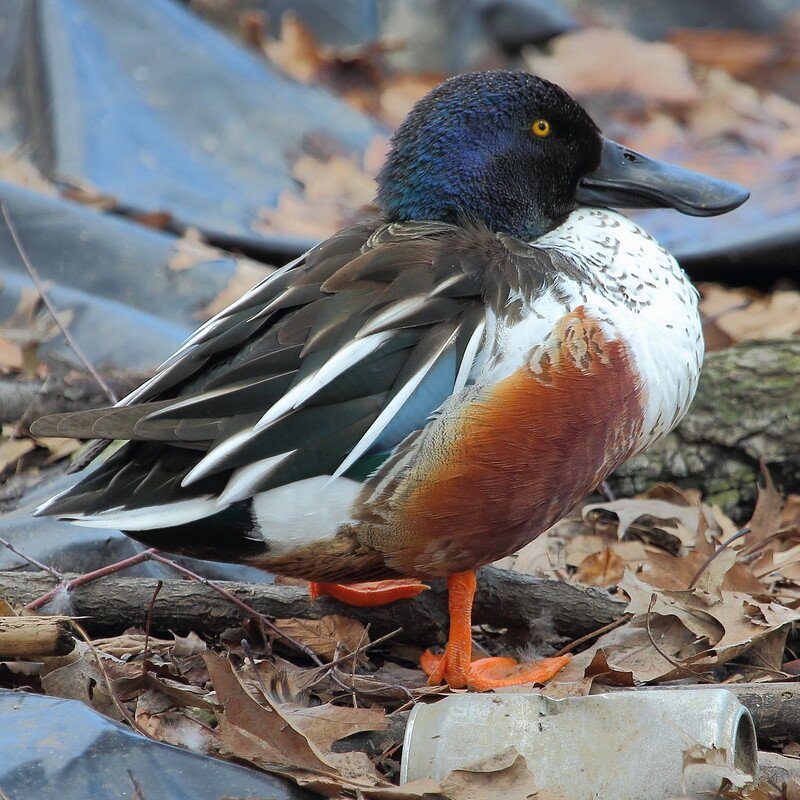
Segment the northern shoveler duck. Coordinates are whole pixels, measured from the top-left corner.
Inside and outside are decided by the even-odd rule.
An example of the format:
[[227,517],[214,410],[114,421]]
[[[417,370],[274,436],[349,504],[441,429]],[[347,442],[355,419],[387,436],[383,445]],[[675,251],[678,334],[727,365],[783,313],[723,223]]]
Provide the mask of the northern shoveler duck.
[[[584,109],[558,86],[523,72],[492,71],[454,76],[420,100],[397,131],[377,185],[379,215],[344,230],[275,272],[199,328],[151,379],[113,408],[44,418],[33,426],[34,433],[129,441],[93,471],[36,511],[90,526],[120,529],[150,546],[206,558],[240,562],[316,582],[313,588],[361,604],[416,593],[420,578],[448,577],[452,629],[443,656],[426,653],[421,662],[434,683],[485,688],[547,678],[562,664],[518,665],[508,659],[471,662],[471,608],[477,567],[510,554],[547,529],[621,463],[671,430],[685,414],[694,394],[704,354],[696,291],[670,254],[635,223],[606,207],[670,207],[692,215],[715,215],[734,209],[749,196],[742,187],[648,159],[604,137]],[[390,585],[339,586],[390,579]]]

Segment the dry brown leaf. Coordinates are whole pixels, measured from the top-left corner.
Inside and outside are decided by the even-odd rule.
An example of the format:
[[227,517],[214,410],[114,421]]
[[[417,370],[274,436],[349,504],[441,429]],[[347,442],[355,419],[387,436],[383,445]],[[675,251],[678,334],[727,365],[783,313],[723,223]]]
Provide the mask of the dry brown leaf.
[[195,656],[203,653],[208,650],[208,646],[197,634],[192,631],[185,637],[174,634],[174,645],[172,648],[172,655],[176,658],[185,658]]
[[722,748],[710,748],[698,743],[689,747],[682,755],[682,766],[684,774],[688,772],[696,773],[700,772],[719,777],[721,784],[723,779],[728,780],[734,786],[740,788],[753,781],[754,776],[744,772],[738,768],[728,765],[728,752]]
[[[641,579],[657,589],[686,590],[706,560],[706,554],[695,550],[689,551],[684,557],[677,557],[654,550],[648,553],[647,563],[639,574]],[[721,588],[728,590],[760,595],[765,591],[765,587],[755,577],[750,566],[738,563],[731,566],[724,575]],[[735,554],[736,550],[730,549]]]
[[686,56],[674,46],[665,43],[643,42],[624,30],[589,28],[560,36],[549,43],[549,56],[529,48],[525,53],[526,63],[531,72],[553,81],[577,97],[601,93],[630,94],[640,96],[651,102],[674,105],[693,105],[701,99],[700,91],[692,77]]
[[120,659],[124,658],[129,659],[133,656],[138,656],[145,652],[145,641],[148,640],[148,648],[152,653],[169,648],[173,644],[169,640],[159,639],[152,636],[146,637],[144,633],[132,633],[128,632],[118,636],[93,639],[92,643],[96,649]]
[[43,177],[37,166],[24,155],[20,149],[0,153],[0,180],[51,197],[59,197],[59,192],[52,184]]
[[282,765],[288,769],[297,768],[331,773],[330,765],[326,764],[304,736],[293,728],[276,709],[263,707],[247,693],[237,677],[229,661],[212,652],[208,652],[203,656],[219,703],[224,709],[217,714],[220,740],[220,753],[249,761],[263,767]]
[[379,786],[390,787],[388,783],[379,776],[373,764],[364,753],[347,753],[337,754],[326,752],[305,735],[295,728],[291,716],[287,716],[283,706],[273,704],[269,697],[262,697],[265,705],[261,705],[247,692],[234,671],[229,661],[209,651],[204,657],[219,702],[224,710],[217,715],[221,754],[248,761],[266,770],[290,777],[300,785],[325,794],[336,794],[341,787],[356,790]]
[[584,519],[591,524],[600,515],[614,515],[618,518],[617,537],[622,540],[629,532],[634,533],[645,541],[671,539],[674,547],[687,546],[695,543],[701,516],[705,512],[698,506],[684,506],[661,499],[643,497],[639,498],[622,499],[586,505],[583,509]]
[[466,767],[453,771],[441,781],[441,792],[450,800],[485,800],[489,797],[501,797],[505,800],[524,800],[539,793],[536,784],[524,757],[519,754],[514,747],[508,747],[500,752],[482,759]]
[[[689,673],[672,663],[694,659],[705,647],[698,645],[696,636],[675,619],[651,615],[650,632],[658,647],[658,651],[652,646],[644,617],[637,618],[602,636],[588,649],[576,655],[541,691],[548,696],[558,697],[588,694],[593,683],[627,686],[686,677]],[[692,663],[690,669],[703,672],[702,667]]]
[[687,55],[693,62],[723,69],[738,78],[745,78],[757,71],[775,64],[779,60],[788,56],[787,46],[780,36],[757,33],[745,30],[691,29],[677,29],[670,32],[669,41]]
[[[620,587],[631,599],[626,611],[638,617],[645,618],[650,608],[653,616],[676,616],[684,626],[697,636],[706,640],[718,663],[724,663],[747,649],[756,641],[777,629],[800,620],[800,613],[776,602],[761,602],[747,594],[721,590],[718,597],[700,592],[696,588],[692,591],[655,590],[628,572],[620,583]],[[651,609],[651,599],[656,598]]]
[[32,439],[26,438],[15,438],[7,437],[4,430],[2,441],[0,439],[0,474],[14,468],[20,459],[35,449],[36,444]]
[[726,548],[718,552],[711,561],[705,564],[697,575],[694,586],[695,591],[722,600],[722,588],[723,582],[737,560],[737,552],[732,548]]
[[17,372],[22,370],[24,365],[24,356],[22,348],[20,344],[4,337],[0,337],[0,369],[4,372]]
[[392,129],[396,128],[405,118],[415,103],[446,78],[443,74],[419,74],[403,73],[398,75],[389,76],[383,83],[381,88],[379,114],[382,120]]
[[718,328],[733,342],[789,337],[800,334],[800,292],[792,290],[778,290],[769,295],[761,295],[750,290],[728,288],[718,284],[706,283],[701,285],[702,295],[700,310],[705,317],[713,319],[713,324]]
[[334,742],[360,732],[385,730],[388,724],[385,711],[381,708],[353,708],[328,704],[310,707],[286,704],[279,705],[281,712],[293,727],[304,735],[319,748],[323,751],[329,751]]
[[[70,655],[72,660],[64,659],[66,663],[42,674],[41,683],[43,691],[50,696],[81,701],[103,714],[117,720],[124,718],[111,697],[104,677],[92,653],[85,648],[76,647]],[[55,663],[55,659],[47,660]]]
[[193,268],[198,265],[212,261],[229,258],[230,256],[219,249],[208,244],[199,230],[193,227],[188,227],[181,238],[174,242],[173,247],[175,253],[168,262],[169,269],[175,271],[181,271]]
[[747,547],[752,547],[763,542],[771,535],[781,529],[781,520],[784,503],[783,495],[777,490],[767,470],[762,468],[763,485],[759,485],[755,508],[751,517],[746,526],[750,531],[747,537]]
[[[33,288],[22,289],[17,306],[10,317],[0,323],[0,339],[17,346],[17,350],[9,349],[9,345],[4,346],[11,363],[19,362],[21,371],[30,379],[34,376],[39,365],[38,352],[39,345],[50,340],[60,334],[59,326],[45,307],[37,290]],[[73,317],[72,310],[58,311],[58,318],[62,326],[68,327]]]
[[602,552],[590,555],[583,560],[574,576],[574,580],[585,585],[600,587],[608,587],[617,583],[623,576],[625,568],[625,562],[609,548],[605,548]]
[[329,236],[353,220],[374,199],[376,188],[374,177],[363,169],[352,159],[337,155],[324,159],[303,155],[293,164],[292,175],[303,187],[302,192],[281,192],[276,208],[263,208],[253,226],[259,233],[279,233],[318,239]]
[[314,78],[325,60],[314,36],[308,27],[303,24],[295,13],[287,11],[280,18],[280,38],[263,40],[262,45],[266,55],[278,69],[300,81],[309,82]]
[[[336,656],[351,653],[370,641],[363,624],[356,620],[342,615],[327,615],[317,620],[292,618],[286,619],[276,619],[275,623],[282,631],[310,648],[320,657],[331,660]],[[337,648],[344,647],[344,653]]]

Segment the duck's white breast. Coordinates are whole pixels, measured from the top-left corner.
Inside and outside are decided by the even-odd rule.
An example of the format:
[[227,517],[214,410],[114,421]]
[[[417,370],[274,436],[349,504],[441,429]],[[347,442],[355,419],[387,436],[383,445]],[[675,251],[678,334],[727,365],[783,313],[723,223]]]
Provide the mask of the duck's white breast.
[[[639,450],[672,429],[686,413],[697,386],[704,350],[697,291],[673,257],[644,230],[623,215],[610,210],[580,207],[561,225],[530,244],[534,247],[558,252],[576,264],[585,278],[576,279],[575,274],[561,276],[524,307],[522,314],[488,314],[485,345],[475,363],[470,382],[480,385],[492,384],[530,362],[531,350],[543,343],[560,318],[578,308],[601,323],[608,340],[622,340],[633,357],[635,372],[640,376],[644,419]],[[515,295],[509,299],[509,307],[521,297]]]

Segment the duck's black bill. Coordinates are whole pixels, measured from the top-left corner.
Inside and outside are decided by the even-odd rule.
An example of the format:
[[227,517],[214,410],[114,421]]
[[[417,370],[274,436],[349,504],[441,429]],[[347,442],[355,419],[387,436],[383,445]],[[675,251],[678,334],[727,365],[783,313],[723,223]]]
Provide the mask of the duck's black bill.
[[737,184],[708,176],[667,163],[648,158],[609,139],[604,139],[600,164],[596,170],[582,179],[575,195],[579,203],[596,206],[630,208],[673,208],[685,214],[696,216],[711,216],[726,213],[741,205],[749,196],[749,191]]

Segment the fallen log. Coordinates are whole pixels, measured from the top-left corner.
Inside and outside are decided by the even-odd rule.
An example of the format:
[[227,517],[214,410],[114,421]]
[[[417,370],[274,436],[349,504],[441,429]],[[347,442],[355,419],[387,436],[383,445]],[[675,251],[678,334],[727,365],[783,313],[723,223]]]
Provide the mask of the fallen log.
[[72,651],[75,641],[72,635],[70,621],[64,616],[53,617],[21,616],[19,617],[0,617],[0,660],[19,658],[30,660],[38,660],[45,657],[62,656]]
[[[507,643],[525,645],[552,634],[572,639],[592,632],[622,616],[626,605],[603,590],[536,578],[487,566],[479,572],[479,584],[474,607],[474,623],[508,629]],[[448,624],[445,582],[434,581],[431,589],[414,599],[370,608],[346,607],[331,598],[321,598],[312,604],[305,587],[221,581],[217,583],[260,613],[271,618],[316,618],[340,612],[369,624],[373,638],[402,627],[397,641],[423,646],[445,642]],[[68,597],[58,596],[58,611],[84,617],[82,623],[91,633],[109,635],[133,626],[142,626],[157,582],[153,579],[110,576],[77,587]],[[172,631],[183,634],[190,632],[217,634],[242,622],[244,613],[210,587],[190,580],[165,580],[153,609],[152,626],[154,632]],[[2,571],[0,575],[0,596],[13,605],[24,605],[39,597],[58,584],[49,573]]]
[[765,463],[777,485],[786,492],[800,492],[800,394],[797,390],[797,377],[800,373],[800,339],[747,342],[707,355],[696,397],[685,419],[676,430],[648,451],[629,460],[608,481],[617,496],[627,497],[646,489],[654,482],[667,481],[685,488],[699,488],[704,495],[739,520],[746,519],[754,501],[760,461]]

